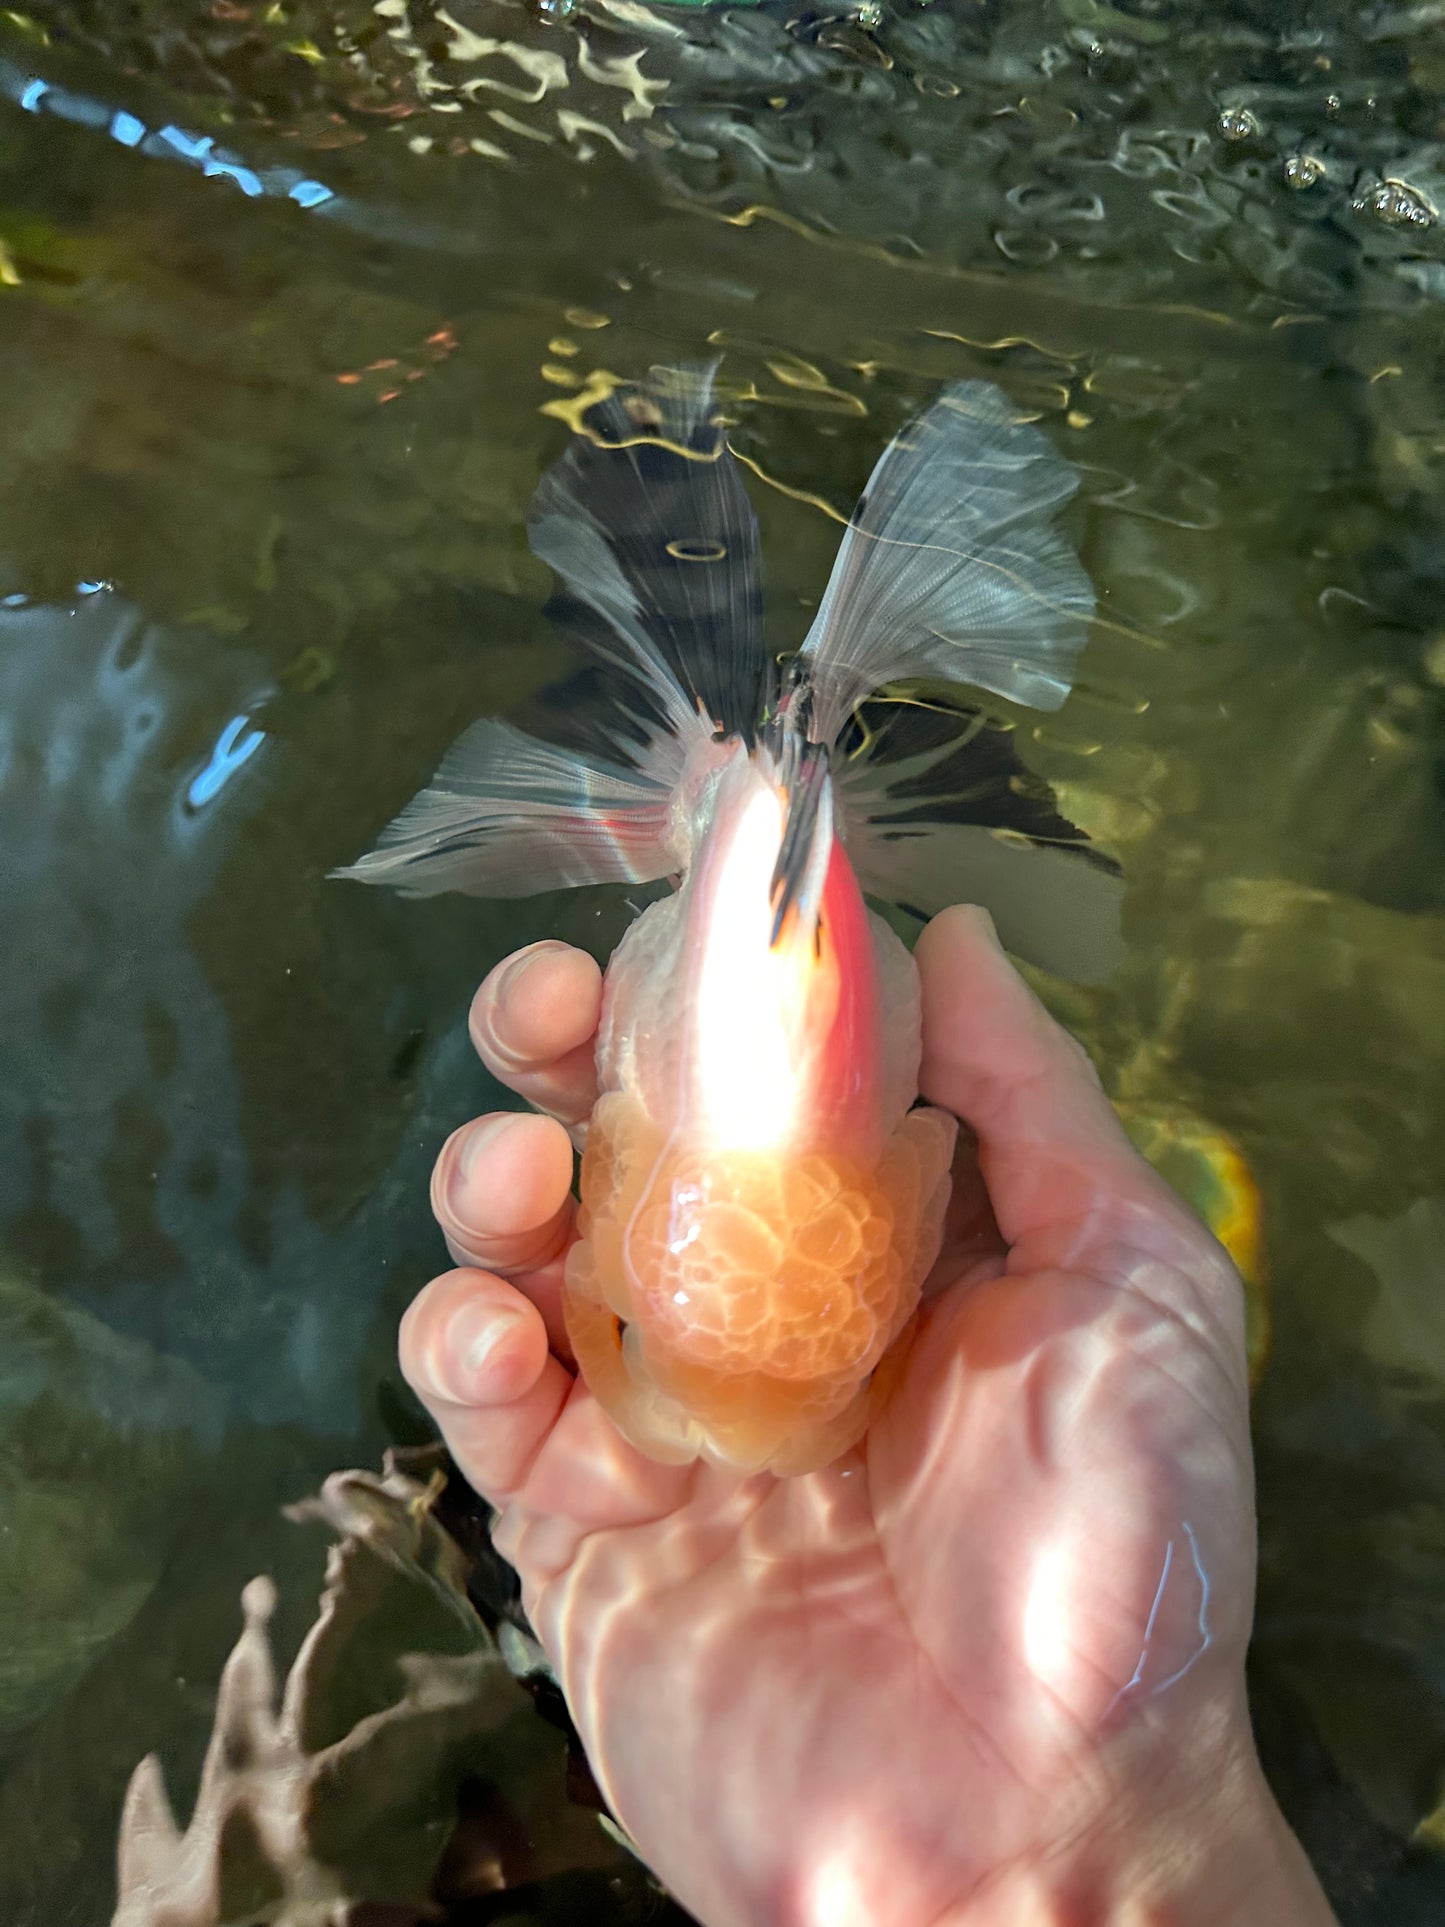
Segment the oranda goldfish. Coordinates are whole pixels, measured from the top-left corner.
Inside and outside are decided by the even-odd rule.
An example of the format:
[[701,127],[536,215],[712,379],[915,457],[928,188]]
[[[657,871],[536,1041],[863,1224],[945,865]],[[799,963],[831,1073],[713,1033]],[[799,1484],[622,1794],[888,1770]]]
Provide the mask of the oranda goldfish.
[[566,1323],[582,1375],[622,1431],[653,1457],[796,1475],[834,1460],[865,1428],[878,1367],[911,1320],[941,1240],[956,1124],[916,1104],[920,1059],[919,981],[905,944],[864,901],[868,893],[922,915],[958,899],[987,903],[1010,947],[1068,975],[1094,977],[1108,964],[1116,927],[1118,880],[1019,765],[1006,730],[947,700],[879,703],[886,687],[963,682],[1026,706],[1061,705],[1093,614],[1092,587],[1053,519],[1077,486],[1073,470],[997,387],[973,380],[952,386],[886,450],[846,531],[818,615],[796,655],[781,664],[763,648],[758,526],[713,403],[712,370],[665,370],[599,404],[535,495],[530,543],[562,585],[554,612],[594,653],[586,715],[574,700],[563,721],[602,752],[558,747],[494,719],[476,723],[351,876],[421,895],[450,888],[503,897],[609,880],[676,882],[632,923],[607,969],[597,1055],[601,1093],[581,1157],[579,1235],[565,1270]]

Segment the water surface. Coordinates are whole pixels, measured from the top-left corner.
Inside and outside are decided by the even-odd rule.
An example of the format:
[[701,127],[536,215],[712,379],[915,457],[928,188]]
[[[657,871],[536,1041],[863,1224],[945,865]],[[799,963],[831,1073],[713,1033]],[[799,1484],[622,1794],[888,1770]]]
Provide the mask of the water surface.
[[[1019,718],[1029,759],[1128,872],[1126,967],[1100,991],[1044,986],[1124,1102],[1186,1111],[1239,1144],[1263,1187],[1275,1340],[1256,1406],[1263,1544],[1254,1701],[1271,1775],[1347,1922],[1439,1919],[1445,1866],[1412,1837],[1445,1795],[1445,886],[1441,697],[1445,686],[1445,18],[1437,6],[1121,4],[947,0],[831,14],[790,5],[716,10],[387,0],[282,5],[57,2],[0,19],[0,1016],[0,1914],[36,1926],[108,1917],[115,1813],[135,1760],[157,1746],[185,1811],[245,1579],[272,1570],[293,1641],[313,1609],[320,1547],[277,1512],[330,1470],[424,1433],[392,1362],[398,1313],[443,1257],[425,1203],[430,1159],[456,1121],[502,1101],[465,1046],[466,997],[505,949],[548,933],[608,950],[630,912],[615,891],[515,905],[401,904],[324,879],[365,847],[473,715],[514,708],[566,667],[521,530],[528,496],[588,396],[665,358],[720,353],[735,446],[753,472],[777,646],[799,640],[855,493],[885,438],[946,379],[986,374],[1032,407],[1084,476],[1076,529],[1102,605],[1078,693],[1057,719]],[[543,1884],[549,1919],[629,1918],[641,1901],[594,1872]]]

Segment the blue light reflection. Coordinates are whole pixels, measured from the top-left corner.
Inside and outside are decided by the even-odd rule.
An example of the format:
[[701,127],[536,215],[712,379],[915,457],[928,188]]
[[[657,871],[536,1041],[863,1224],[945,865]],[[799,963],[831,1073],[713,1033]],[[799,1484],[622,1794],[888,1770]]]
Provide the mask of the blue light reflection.
[[333,189],[290,168],[252,169],[226,150],[216,147],[213,137],[198,135],[170,123],[152,131],[134,114],[55,86],[41,78],[24,73],[8,61],[0,60],[0,97],[9,97],[27,113],[47,112],[70,121],[103,127],[110,137],[126,149],[140,149],[154,157],[182,160],[198,168],[207,178],[227,178],[249,198],[284,197],[307,211],[338,200]]
[[249,718],[243,714],[232,719],[221,733],[207,764],[193,780],[187,791],[186,802],[193,809],[200,809],[213,800],[238,769],[253,756],[265,740],[265,732],[254,728],[246,734]]

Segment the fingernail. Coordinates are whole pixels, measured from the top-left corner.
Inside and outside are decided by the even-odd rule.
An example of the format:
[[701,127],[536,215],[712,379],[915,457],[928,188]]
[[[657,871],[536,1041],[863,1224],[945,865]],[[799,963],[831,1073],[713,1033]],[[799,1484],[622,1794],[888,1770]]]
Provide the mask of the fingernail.
[[463,1404],[484,1397],[488,1390],[489,1366],[505,1342],[522,1328],[525,1316],[517,1311],[481,1304],[466,1304],[454,1314],[448,1328],[447,1354],[454,1393]]
[[543,940],[518,952],[505,968],[497,983],[495,994],[495,1010],[505,1020],[510,1014],[509,1006],[522,982],[540,955],[550,951],[566,948],[552,940]]
[[976,905],[970,905],[968,910],[979,935],[995,949],[1002,950],[1002,946],[993,917],[986,908]]
[[467,1194],[473,1174],[483,1153],[495,1145],[498,1140],[512,1125],[512,1115],[504,1115],[485,1119],[467,1127],[457,1147],[448,1184],[448,1198],[454,1210],[461,1216],[461,1207],[468,1202]]

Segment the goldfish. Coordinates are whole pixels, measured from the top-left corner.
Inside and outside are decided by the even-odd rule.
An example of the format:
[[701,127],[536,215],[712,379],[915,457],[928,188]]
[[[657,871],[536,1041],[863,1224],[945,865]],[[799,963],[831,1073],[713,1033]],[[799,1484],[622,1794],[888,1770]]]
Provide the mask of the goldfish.
[[449,888],[505,898],[580,884],[671,882],[631,923],[607,966],[597,1047],[599,1098],[584,1135],[577,1228],[563,1288],[566,1328],[582,1378],[622,1432],[649,1457],[792,1477],[832,1463],[863,1433],[939,1253],[957,1134],[956,1120],[917,1101],[921,1054],[920,981],[907,946],[868,898],[923,916],[957,899],[986,903],[1009,947],[1084,981],[1106,973],[1117,947],[1119,877],[1020,764],[1008,729],[948,692],[960,685],[1044,712],[1063,704],[1094,615],[1093,586],[1056,520],[1078,478],[1041,429],[994,384],[957,381],[892,440],[847,525],[816,617],[797,651],[778,659],[763,644],[759,526],[714,399],[715,368],[664,368],[596,403],[532,500],[528,541],[559,584],[550,613],[592,656],[592,676],[563,702],[567,746],[488,717],[463,734],[434,777],[345,876],[422,895]]

